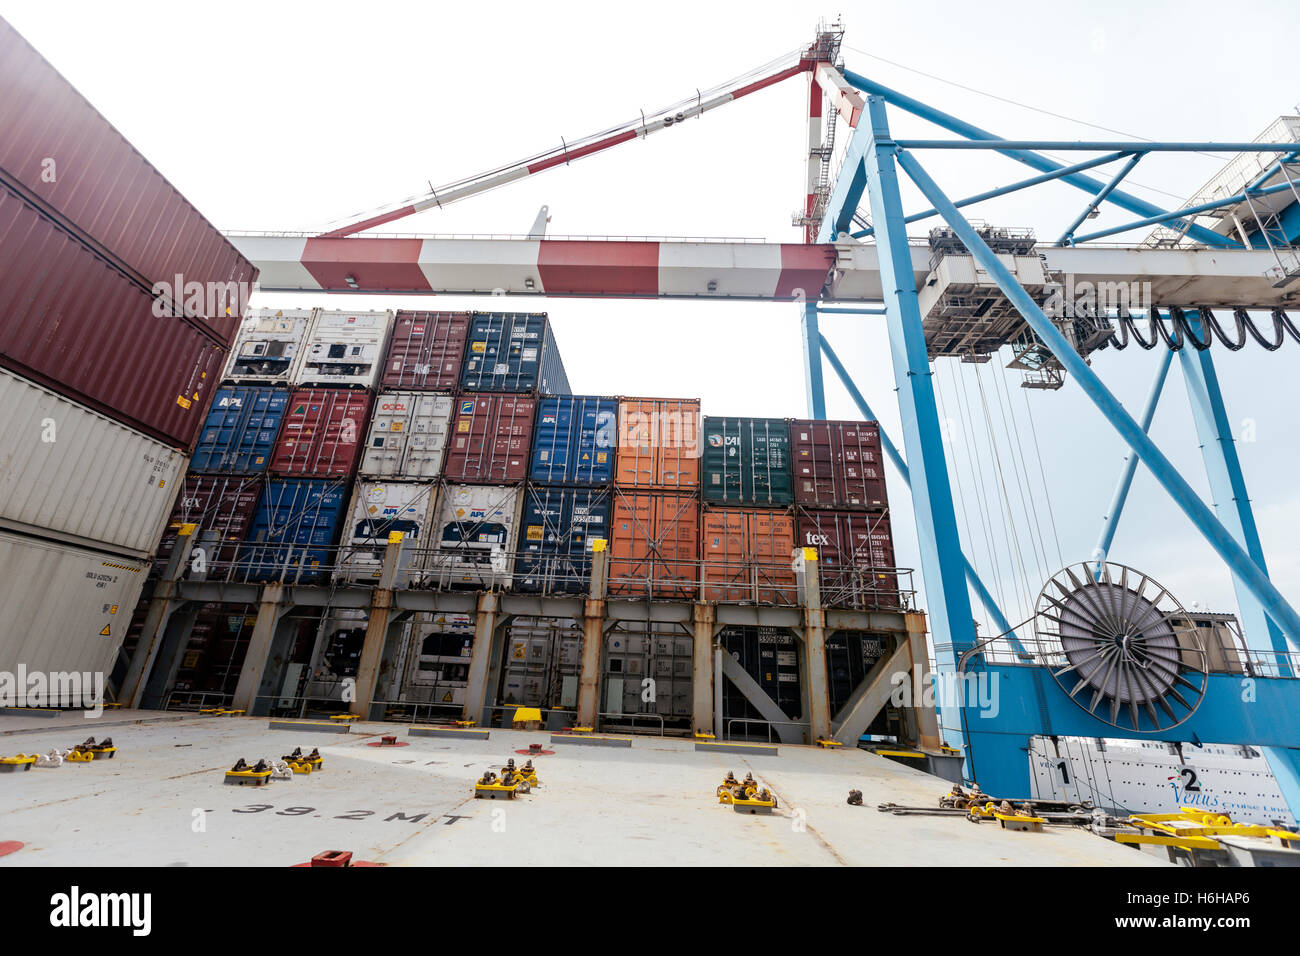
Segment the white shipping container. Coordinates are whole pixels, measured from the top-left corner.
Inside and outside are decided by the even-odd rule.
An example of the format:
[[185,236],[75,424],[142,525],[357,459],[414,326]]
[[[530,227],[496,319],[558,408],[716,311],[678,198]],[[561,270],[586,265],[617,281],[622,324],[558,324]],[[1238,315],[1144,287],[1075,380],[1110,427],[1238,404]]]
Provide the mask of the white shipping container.
[[62,538],[76,545],[97,547],[146,558],[156,550],[188,463],[187,456],[147,436],[8,371],[0,370],[0,493],[0,526],[19,532]]
[[263,384],[290,383],[297,376],[306,352],[306,343],[319,309],[296,309],[284,310],[260,309],[251,311],[240,327],[223,380],[244,384]]
[[301,385],[336,386],[353,385],[373,388],[376,382],[384,350],[393,325],[393,313],[389,311],[345,312],[318,310],[314,324],[307,338],[307,347],[294,383]]
[[359,472],[361,476],[433,480],[440,474],[453,410],[452,396],[420,391],[383,391],[377,397]]
[[3,623],[0,627],[0,671],[15,673],[21,664],[29,673],[65,671],[103,673],[106,679],[116,660],[118,649],[128,628],[148,572],[148,563],[0,531],[0,607],[3,611]]
[[341,550],[335,580],[372,584],[378,581],[390,531],[402,531],[405,536],[404,565],[395,582],[396,587],[418,584],[422,559],[419,549],[428,547],[425,539],[429,529],[429,519],[436,497],[436,484],[429,482],[359,481],[353,496],[349,520],[341,536]]
[[519,488],[503,486],[444,485],[440,494],[432,533],[428,537],[429,545],[438,550],[429,552],[424,578],[432,585],[447,586],[501,587],[507,588],[511,585],[516,555],[520,505],[522,501]]

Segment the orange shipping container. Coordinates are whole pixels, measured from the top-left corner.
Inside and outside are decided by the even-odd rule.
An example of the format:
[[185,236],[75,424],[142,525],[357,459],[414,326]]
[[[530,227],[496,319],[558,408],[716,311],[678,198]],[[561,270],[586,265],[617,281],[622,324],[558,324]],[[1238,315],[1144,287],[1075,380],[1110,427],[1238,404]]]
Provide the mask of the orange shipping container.
[[754,509],[705,509],[701,517],[702,537],[701,550],[706,600],[713,601],[794,605],[797,595],[795,575],[791,565],[794,546],[794,519],[788,512]]
[[634,399],[621,399],[619,409],[619,442],[616,458],[616,486],[630,488],[697,489],[700,481],[700,401],[696,399]]
[[625,493],[616,488],[611,523],[609,594],[693,599],[698,590],[699,500],[696,495],[668,493]]

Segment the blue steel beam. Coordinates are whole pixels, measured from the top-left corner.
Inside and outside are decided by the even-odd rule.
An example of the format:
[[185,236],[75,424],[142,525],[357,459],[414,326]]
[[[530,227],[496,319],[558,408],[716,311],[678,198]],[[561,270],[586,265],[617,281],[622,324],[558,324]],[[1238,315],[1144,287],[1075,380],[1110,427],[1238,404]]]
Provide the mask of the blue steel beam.
[[938,210],[980,266],[985,269],[1046,346],[1076,380],[1086,394],[1129,445],[1219,555],[1291,641],[1300,647],[1300,617],[1252,558],[1133,419],[1030,296],[914,158],[904,151],[897,151],[898,162],[921,191]]
[[860,123],[851,140],[820,226],[817,241],[821,243],[834,242],[841,234],[847,231],[867,186],[867,175],[864,161],[869,143],[869,137],[857,135],[865,128]]
[[848,314],[871,315],[886,315],[888,311],[884,308],[869,308],[831,307],[819,306],[818,309],[819,314]]
[[[997,136],[908,96],[845,69],[843,74],[848,82],[863,92],[881,96],[888,102],[908,112],[968,139],[982,141],[999,140]],[[1108,198],[1109,203],[1141,216],[1155,216],[1167,211],[1127,192],[1116,190]],[[1031,151],[1019,150],[998,150],[1005,155],[1042,172],[1062,170],[1063,165]],[[1238,245],[1213,232],[1195,224],[1190,224],[1188,234],[1190,238],[1211,246],[1225,247]],[[1093,195],[1105,185],[1093,178],[1078,173],[1060,177],[1064,181]],[[1125,153],[1135,148],[1145,148],[1146,143],[1123,146]]]
[[1132,156],[1128,161],[1112,178],[1067,228],[1054,245],[1062,246],[1069,240],[1082,222],[1095,212],[1099,206],[1137,164],[1144,154],[1139,153]]
[[[975,644],[976,636],[930,368],[912,266],[894,157],[896,149],[890,138],[883,98],[868,97],[868,122],[860,123],[850,145],[850,154],[858,147],[868,187],[872,220],[875,225],[890,344],[911,481],[914,514],[937,662],[942,671],[954,673],[960,655]],[[940,707],[944,736],[954,747],[963,740],[959,709]],[[837,185],[858,177],[857,170],[845,168]]]
[[[876,421],[883,450],[900,475],[905,485],[911,490],[911,475],[906,463],[844,366],[824,337],[820,342],[824,354],[862,415],[867,421]],[[967,557],[962,553],[962,559],[966,580],[990,616],[990,620],[999,635],[1006,635],[1017,653],[1030,660],[1013,628]]]
[[897,140],[899,149],[975,150],[990,149],[1000,151],[1050,150],[1057,151],[1112,151],[1123,150],[1133,152],[1200,152],[1209,151],[1232,152],[1284,152],[1295,144],[1252,143],[1109,141],[1007,140],[993,138],[979,141],[964,140]]
[[1246,192],[1252,192],[1258,188],[1272,176],[1278,172],[1284,164],[1289,164],[1296,160],[1300,153],[1296,151],[1292,151],[1274,161],[1271,165],[1251,182],[1246,188]]
[[[1106,561],[1136,470],[1138,459],[1131,448],[1125,458],[1122,472],[1103,523],[1103,528],[1093,555],[1096,560],[1094,575],[1099,578],[1102,563]],[[1148,434],[1172,360],[1173,350],[1162,349],[1157,371],[1150,388],[1144,407],[1140,424],[1142,431]]]
[[823,421],[826,417],[823,373],[821,361],[822,354],[818,318],[818,307],[816,301],[808,300],[803,304],[801,327],[805,377],[807,407],[809,418]]

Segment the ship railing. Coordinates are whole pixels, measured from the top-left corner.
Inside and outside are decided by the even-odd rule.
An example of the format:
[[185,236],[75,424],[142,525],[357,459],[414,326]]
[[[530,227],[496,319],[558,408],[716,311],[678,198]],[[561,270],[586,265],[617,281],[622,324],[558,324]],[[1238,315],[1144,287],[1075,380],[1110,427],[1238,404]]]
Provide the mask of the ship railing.
[[514,713],[521,707],[535,707],[541,712],[543,728],[551,729],[561,729],[563,721],[552,722],[551,715],[568,716],[570,726],[577,721],[577,709],[570,707],[544,707],[522,702],[514,703],[490,705],[483,709],[489,714],[488,726],[508,729],[512,726]]
[[233,701],[233,694],[209,691],[170,690],[166,695],[161,710],[190,711],[196,712],[215,707],[223,707]]
[[642,713],[598,712],[596,716],[600,722],[602,730],[615,730],[617,725],[626,724],[631,733],[638,733],[637,721],[647,722],[653,727],[657,724],[658,729],[657,736],[664,737],[666,728],[665,720],[662,715],[650,713]]
[[724,739],[731,740],[753,740],[752,735],[745,731],[738,737],[733,730],[733,725],[738,723],[744,725],[755,724],[766,727],[766,743],[781,743],[780,738],[773,739],[774,728],[778,726],[792,726],[807,732],[810,725],[807,721],[774,721],[758,718],[728,718],[724,730]]

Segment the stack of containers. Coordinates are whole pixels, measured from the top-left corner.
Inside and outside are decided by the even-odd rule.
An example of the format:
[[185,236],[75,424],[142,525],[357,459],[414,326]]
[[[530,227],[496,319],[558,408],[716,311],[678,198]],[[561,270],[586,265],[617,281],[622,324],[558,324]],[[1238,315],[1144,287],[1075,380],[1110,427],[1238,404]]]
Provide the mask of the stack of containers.
[[795,540],[789,425],[786,420],[753,418],[704,417],[701,540],[705,600],[793,605],[796,601],[796,582],[791,563]]
[[619,424],[610,537],[609,594],[691,599],[698,595],[700,491],[700,400],[694,399],[623,398],[619,403]]
[[361,454],[359,476],[342,539],[343,544],[337,579],[372,584],[378,580],[390,532],[401,531],[408,549],[396,584],[416,587],[422,582],[445,450],[471,322],[470,313],[398,311],[390,342],[381,366],[375,408]]
[[545,314],[473,313],[461,371],[460,392],[454,403],[441,487],[431,541],[437,550],[429,555],[425,573],[430,585],[484,588],[510,588],[513,581],[524,483],[529,470],[531,442],[539,401],[546,395],[569,395],[569,384],[549,320]]
[[790,424],[799,545],[818,548],[822,604],[863,608],[899,606],[900,601],[883,466],[879,426],[874,422],[792,420]]
[[[256,278],[256,269],[10,26],[0,19],[0,268],[0,507],[0,671],[110,671],[140,595],[148,567],[239,319],[211,306],[218,292],[237,301]],[[188,294],[201,289],[201,307]]]

